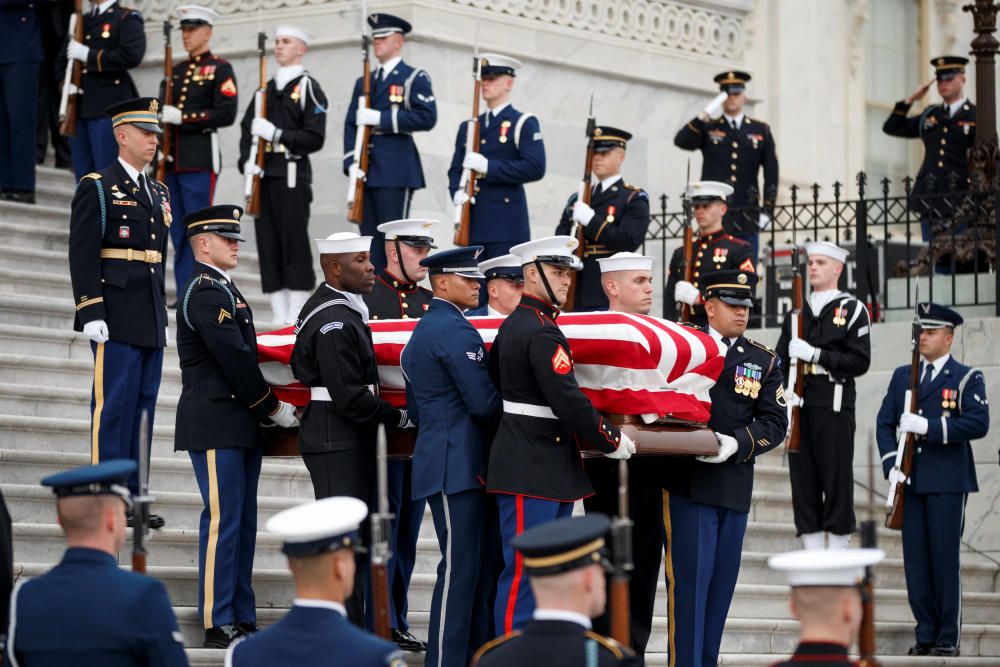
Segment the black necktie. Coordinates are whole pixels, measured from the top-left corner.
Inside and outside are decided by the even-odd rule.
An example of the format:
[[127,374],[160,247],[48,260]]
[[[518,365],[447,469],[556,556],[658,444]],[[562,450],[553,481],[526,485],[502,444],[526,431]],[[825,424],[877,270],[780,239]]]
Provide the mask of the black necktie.
[[602,183],[598,183],[594,188],[592,195],[594,197],[598,196],[599,195],[603,192],[603,185]]
[[486,127],[488,128],[491,124],[494,119],[495,119],[495,115],[493,111],[489,111],[487,114],[486,121]]
[[927,389],[931,383],[934,367],[932,364],[925,362],[925,371],[921,383],[920,388],[921,392]]
[[731,120],[730,123],[733,130],[738,130],[737,121],[735,120]]
[[951,111],[950,106],[946,105],[943,105],[943,113],[945,118],[949,118],[950,117]]
[[151,200],[149,192],[147,188],[146,181],[144,174],[140,172],[137,179],[137,183],[141,194],[145,203],[151,207]]
[[722,341],[725,345],[727,348],[727,350],[731,348],[732,344],[732,342],[728,337],[724,337],[723,336]]

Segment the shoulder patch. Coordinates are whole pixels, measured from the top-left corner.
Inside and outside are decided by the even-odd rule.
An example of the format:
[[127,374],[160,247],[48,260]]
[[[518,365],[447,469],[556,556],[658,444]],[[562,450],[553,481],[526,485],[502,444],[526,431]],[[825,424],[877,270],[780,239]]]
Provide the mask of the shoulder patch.
[[498,637],[486,643],[476,651],[471,661],[471,667],[475,667],[481,657],[490,651],[507,642],[510,640],[522,635],[522,631],[516,630],[499,637]]
[[748,343],[766,352],[773,357],[776,357],[776,352],[772,349],[765,345],[754,340],[749,338],[744,338]]
[[631,649],[623,646],[613,639],[603,636],[592,631],[587,631],[585,634],[586,637],[595,641],[613,654],[616,659],[621,659],[627,656],[635,655]]
[[103,176],[97,172],[91,172],[82,177],[81,180],[86,179],[100,180]]

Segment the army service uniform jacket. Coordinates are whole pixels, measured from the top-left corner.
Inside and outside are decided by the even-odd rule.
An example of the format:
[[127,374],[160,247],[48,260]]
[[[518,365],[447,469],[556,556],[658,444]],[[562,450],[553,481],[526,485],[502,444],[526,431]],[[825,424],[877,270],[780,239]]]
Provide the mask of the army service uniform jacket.
[[471,662],[472,667],[507,667],[515,665],[519,667],[632,667],[643,663],[632,650],[619,644],[614,640],[598,634],[573,621],[553,620],[531,620],[520,630],[509,633],[486,644],[477,651]]

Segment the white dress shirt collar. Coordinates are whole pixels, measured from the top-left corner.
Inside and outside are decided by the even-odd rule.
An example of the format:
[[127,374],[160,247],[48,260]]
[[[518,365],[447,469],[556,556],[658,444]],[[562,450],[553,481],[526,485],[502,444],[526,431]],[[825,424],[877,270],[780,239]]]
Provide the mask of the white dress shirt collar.
[[107,0],[104,2],[102,2],[96,5],[96,14],[100,15],[104,13],[114,5],[118,0]]
[[931,380],[935,379],[940,373],[951,357],[950,353],[946,353],[946,354],[931,362],[929,362],[923,358],[923,365],[921,369],[921,381],[922,379],[923,373],[925,373],[926,364],[930,363],[934,369],[931,374]]
[[277,90],[281,91],[293,80],[305,72],[304,66],[300,64],[279,67],[274,77]]
[[[713,337],[716,340],[724,343],[725,338],[716,330],[709,325],[708,330],[709,335]],[[736,338],[728,338],[729,344],[727,347],[732,347],[736,340]]]
[[813,314],[817,315],[832,301],[840,294],[839,289],[835,288],[830,290],[816,291],[812,292],[809,296],[809,304]]
[[968,99],[964,97],[953,104],[948,105],[949,112],[949,116],[954,116],[968,100]]
[[340,603],[328,600],[300,598],[296,597],[293,601],[293,606],[312,608],[321,608],[335,611],[345,617],[347,616],[346,609],[344,605]]
[[603,191],[609,191],[610,187],[623,178],[620,173],[614,175],[604,179],[599,182]]
[[380,80],[384,80],[398,65],[402,60],[402,56],[397,56],[378,66],[382,70],[382,74]]
[[726,124],[732,126],[733,122],[737,123],[736,124],[736,129],[741,129],[745,116],[745,114],[741,112],[738,116],[731,116],[727,114],[724,114],[724,118],[726,119]]
[[487,311],[486,315],[492,317],[506,317],[506,315],[493,308],[488,302],[487,304]]
[[582,626],[588,630],[592,629],[592,623],[590,618],[583,614],[569,610],[536,608],[533,613],[532,619],[542,621],[560,621],[571,622]]
[[487,109],[487,118],[489,113],[493,114],[494,118],[498,116],[506,107],[510,106],[510,102],[506,102],[496,107],[491,109]]

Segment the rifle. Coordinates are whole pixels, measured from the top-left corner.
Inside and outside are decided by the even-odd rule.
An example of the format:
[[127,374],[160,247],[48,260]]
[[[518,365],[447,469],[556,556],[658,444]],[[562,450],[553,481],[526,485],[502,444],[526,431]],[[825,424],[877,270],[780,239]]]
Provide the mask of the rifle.
[[155,498],[149,495],[149,441],[148,437],[149,419],[147,411],[143,410],[140,417],[138,464],[138,473],[139,495],[133,498],[133,534],[132,571],[142,574],[146,574],[146,562],[147,550],[145,544],[149,520],[149,506]]
[[[885,527],[895,530],[902,530],[905,495],[905,487],[912,469],[914,434],[900,432],[894,469],[898,475],[902,474],[902,481],[891,483],[886,502],[887,511]],[[916,414],[918,402],[920,358],[919,345],[921,327],[918,314],[915,312],[911,328],[911,339],[912,349],[910,373],[910,387],[905,394],[904,403],[908,412]]]
[[[793,309],[790,315],[791,319],[790,330],[794,332],[795,337],[802,338],[804,334],[803,314],[804,304],[804,282],[800,265],[800,257],[798,247],[793,247]],[[800,451],[800,405],[793,406],[789,405],[787,409],[789,428],[788,435],[786,439],[786,452],[791,453],[796,453]],[[789,364],[789,383],[797,397],[801,400],[804,390],[804,373],[797,358],[791,356]]]
[[[684,280],[693,284],[694,276],[693,258],[694,244],[694,238],[692,226],[692,215],[690,198],[686,186],[682,202],[685,223],[683,240]],[[681,307],[680,321],[684,323],[691,323],[692,305],[684,303]],[[690,160],[688,158],[686,183],[690,184]]]
[[[261,180],[266,158],[265,140],[259,137],[256,142],[252,142],[248,163],[256,165],[258,170],[247,169],[245,176],[245,194],[247,198],[246,213],[257,218],[261,212],[261,195],[262,185]],[[254,101],[255,107],[255,118],[267,118],[267,101],[266,96],[267,80],[266,63],[267,65],[266,46],[267,37],[265,32],[258,32],[259,86],[255,93]]]
[[[163,22],[164,44],[164,90],[163,105],[173,105],[173,70],[171,36],[172,25],[169,19]],[[164,123],[160,149],[160,159],[156,169],[156,179],[165,183],[166,163],[172,160],[172,140],[173,130]]]
[[[456,206],[455,213],[455,228],[454,245],[459,246],[465,246],[469,244],[471,221],[471,209],[477,189],[477,180],[476,171],[469,169],[463,169],[459,185],[459,190],[464,190],[468,198],[461,206]],[[481,93],[482,72],[483,60],[479,57],[478,34],[477,28],[477,40],[473,66],[474,82],[474,93],[472,107],[472,117],[466,125],[466,153],[475,152],[478,148],[480,140],[479,108]]]
[[387,438],[384,424],[378,426],[376,449],[377,465],[377,512],[371,516],[371,573],[374,604],[374,634],[391,641],[392,631],[389,616],[388,563],[392,555],[389,539],[393,515],[389,513],[387,467]]
[[[592,92],[586,128],[587,143],[584,172],[579,188],[577,201],[590,205],[592,192],[591,186],[592,166],[595,151],[594,145],[596,125],[593,109],[594,96]],[[563,311],[573,311],[575,302],[575,292],[577,277],[577,272],[573,270],[570,274],[571,280],[566,301],[562,308]],[[574,253],[582,261],[586,255],[585,250],[586,239],[583,225],[578,224],[576,231],[577,246]]]
[[[865,575],[860,588],[862,599],[862,619],[859,631],[858,645],[859,649],[859,667],[881,667],[875,656],[876,645],[875,624],[874,571],[873,566],[867,566],[865,570]],[[874,463],[871,449],[877,446],[873,443],[868,450],[868,469],[869,519],[860,523],[861,547],[873,549],[877,547],[877,540],[876,523],[874,519]]]
[[[78,110],[79,89],[82,78],[82,62],[68,57],[64,78],[59,108],[60,134],[67,137],[76,135],[76,122]],[[69,17],[68,33],[75,41],[83,43],[84,39],[84,22],[82,14],[82,0],[74,0],[74,13]],[[70,96],[70,83],[77,88],[77,92]]]
[[630,647],[630,599],[629,590],[630,574],[634,567],[632,552],[632,534],[633,522],[629,516],[629,482],[628,465],[626,460],[618,460],[618,516],[612,519],[611,528],[612,547],[614,559],[614,567],[611,582],[610,606],[611,610],[611,636],[622,645]]
[[[369,108],[371,104],[371,76],[369,52],[370,48],[370,37],[365,29],[366,11],[363,2],[361,11],[362,29],[362,39],[361,48],[363,60],[362,93],[357,102],[357,110]],[[362,224],[363,218],[365,181],[363,177],[350,175],[347,193],[348,221],[358,224]],[[371,140],[372,127],[368,125],[357,125],[354,147],[354,160],[352,165],[362,172],[366,173],[369,167],[369,144]]]

